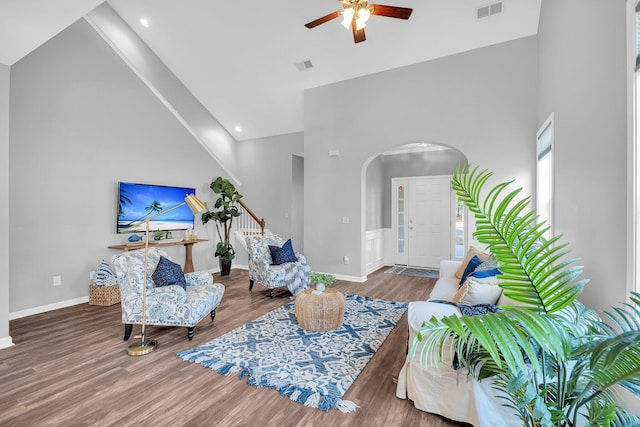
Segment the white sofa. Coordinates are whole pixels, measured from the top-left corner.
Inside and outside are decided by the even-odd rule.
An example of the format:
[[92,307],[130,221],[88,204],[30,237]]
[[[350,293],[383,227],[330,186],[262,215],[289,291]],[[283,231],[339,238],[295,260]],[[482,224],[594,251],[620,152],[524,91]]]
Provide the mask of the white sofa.
[[[412,400],[416,408],[424,411],[441,415],[452,420],[470,423],[477,427],[518,426],[522,424],[519,418],[512,409],[504,407],[505,399],[496,397],[501,393],[493,388],[490,381],[478,381],[466,375],[466,370],[452,370],[452,362],[446,350],[444,360],[439,363],[439,373],[426,370],[417,357],[413,361],[409,354],[399,375],[396,394],[399,398]],[[410,348],[422,324],[433,316],[440,318],[452,315],[462,316],[460,312],[454,305],[433,302],[429,300],[451,300],[458,290],[459,280],[454,275],[462,262],[445,260],[440,263],[440,276],[428,301],[410,302],[408,308],[409,344]]]

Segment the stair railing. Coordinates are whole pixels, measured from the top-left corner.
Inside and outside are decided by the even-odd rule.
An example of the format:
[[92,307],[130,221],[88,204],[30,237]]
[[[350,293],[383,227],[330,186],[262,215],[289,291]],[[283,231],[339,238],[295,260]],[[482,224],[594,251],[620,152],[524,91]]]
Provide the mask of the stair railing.
[[241,208],[240,211],[245,215],[241,215],[236,219],[237,223],[238,229],[244,236],[261,234],[260,235],[264,236],[265,225],[266,225],[264,218],[259,218],[241,199],[237,201]]

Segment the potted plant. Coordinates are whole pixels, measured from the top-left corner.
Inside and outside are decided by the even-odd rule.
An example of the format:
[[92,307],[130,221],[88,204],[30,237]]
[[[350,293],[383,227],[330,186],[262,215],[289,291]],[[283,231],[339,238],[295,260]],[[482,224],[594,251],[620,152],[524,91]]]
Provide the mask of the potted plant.
[[324,291],[326,286],[332,285],[336,280],[334,276],[330,274],[324,273],[315,272],[311,272],[309,276],[311,284],[314,285],[317,291],[322,292]]
[[215,256],[219,257],[219,262],[221,275],[225,276],[229,274],[232,260],[235,256],[235,252],[230,242],[233,219],[241,215],[236,204],[242,196],[228,179],[218,177],[209,184],[211,189],[218,197],[214,205],[214,210],[207,209],[201,216],[203,224],[205,224],[212,220],[215,222],[219,240],[216,246]]
[[[492,173],[466,167],[457,170],[452,178],[452,187],[476,218],[475,238],[492,252],[500,266],[500,285],[505,296],[516,303],[500,306],[499,312],[467,317],[451,316],[424,322],[410,353],[430,370],[435,360],[440,360],[451,344],[459,364],[478,380],[491,379],[494,387],[506,392],[512,402],[504,402],[517,413],[525,426],[555,426],[598,425],[625,426],[640,425],[640,419],[618,406],[616,386],[623,387],[640,398],[640,324],[637,320],[640,315],[640,294],[632,293],[631,302],[605,313],[609,321],[605,323],[595,311],[584,306],[576,299],[588,281],[578,279],[583,267],[573,265],[574,259],[567,259],[567,244],[560,242],[561,236],[543,239],[548,226],[539,220],[535,211],[527,211],[529,198],[517,198],[521,189],[508,190],[510,182],[502,183],[487,191],[483,188]],[[420,354],[416,353],[419,341],[423,342]]]

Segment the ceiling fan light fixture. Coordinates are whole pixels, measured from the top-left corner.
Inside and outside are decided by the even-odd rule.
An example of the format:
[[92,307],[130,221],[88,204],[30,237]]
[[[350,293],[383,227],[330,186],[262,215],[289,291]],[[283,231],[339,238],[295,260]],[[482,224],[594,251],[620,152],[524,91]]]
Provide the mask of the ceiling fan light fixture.
[[341,23],[346,29],[351,29],[353,35],[354,43],[360,43],[366,40],[364,28],[371,15],[375,15],[392,18],[407,20],[411,15],[413,9],[404,7],[392,6],[377,4],[369,4],[367,0],[341,0],[343,10],[337,10],[305,24],[305,27],[311,29],[341,16],[343,19]]
[[365,23],[367,22],[371,15],[371,12],[368,7],[366,8],[360,8],[358,11],[358,19]]
[[342,25],[346,28],[348,29],[349,28],[354,15],[355,15],[355,12],[353,8],[346,8],[342,13],[344,19],[341,24]]

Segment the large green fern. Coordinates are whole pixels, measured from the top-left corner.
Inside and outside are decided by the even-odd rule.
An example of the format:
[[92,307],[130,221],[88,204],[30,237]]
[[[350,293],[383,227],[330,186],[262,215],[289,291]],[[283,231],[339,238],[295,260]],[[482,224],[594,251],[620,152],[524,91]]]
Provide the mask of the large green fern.
[[498,276],[505,296],[516,302],[512,306],[503,306],[501,311],[480,316],[433,318],[424,323],[409,356],[419,358],[428,369],[435,369],[447,348],[454,352],[459,363],[480,380],[490,378],[511,396],[511,407],[519,413],[525,425],[576,425],[580,417],[590,425],[635,425],[637,418],[617,408],[612,386],[618,383],[640,397],[640,368],[639,295],[634,294],[631,303],[608,314],[615,327],[602,322],[595,313],[575,300],[588,281],[579,278],[583,267],[576,266],[560,236],[543,239],[548,228],[529,207],[529,197],[518,198],[522,189],[509,190],[510,182],[504,182],[485,192],[484,188],[492,174],[488,171],[464,167],[457,170],[452,178],[452,187],[476,219],[475,239],[487,246],[498,262],[502,274]]
[[554,237],[548,240],[541,238],[549,229],[545,222],[538,222],[538,217],[533,210],[526,211],[531,201],[527,198],[516,199],[522,189],[507,191],[511,182],[503,182],[489,191],[483,203],[481,199],[484,186],[492,174],[486,170],[464,168],[457,169],[452,179],[452,188],[476,218],[476,230],[473,235],[479,242],[485,244],[500,264],[501,276],[501,285],[507,297],[544,313],[553,313],[571,304],[586,285],[586,280],[575,281],[582,271],[582,267],[572,265],[575,259],[564,259],[569,252],[564,244],[559,243],[561,236]]

